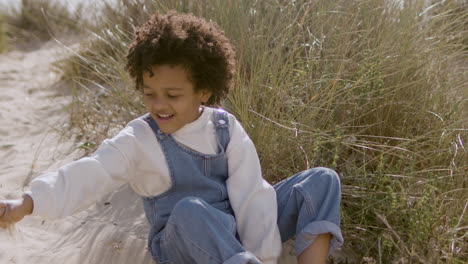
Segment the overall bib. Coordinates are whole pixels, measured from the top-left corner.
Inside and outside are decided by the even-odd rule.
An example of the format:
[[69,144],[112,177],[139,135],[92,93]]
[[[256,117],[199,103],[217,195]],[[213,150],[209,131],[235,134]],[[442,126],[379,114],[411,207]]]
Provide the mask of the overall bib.
[[143,197],[144,209],[151,227],[148,239],[148,246],[154,259],[159,263],[260,263],[253,254],[246,252],[238,238],[234,214],[229,201],[226,185],[226,181],[228,177],[228,169],[225,151],[230,140],[229,131],[229,120],[226,112],[222,110],[217,110],[214,116],[214,121],[218,146],[218,153],[214,155],[209,155],[197,152],[179,143],[169,134],[163,133],[149,114],[142,117],[150,126],[154,132],[164,152],[170,173],[172,184],[171,188],[163,194],[152,197]]

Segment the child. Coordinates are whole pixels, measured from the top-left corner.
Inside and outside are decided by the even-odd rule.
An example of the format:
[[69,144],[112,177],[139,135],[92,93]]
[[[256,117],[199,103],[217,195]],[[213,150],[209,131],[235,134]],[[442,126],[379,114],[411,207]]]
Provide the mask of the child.
[[208,107],[217,104],[225,97],[232,86],[235,66],[233,48],[216,24],[191,15],[170,12],[165,15],[155,15],[138,29],[129,49],[126,68],[135,80],[136,88],[142,90],[148,114],[132,121],[112,139],[105,140],[94,154],[64,166],[57,171],[42,175],[31,182],[31,191],[24,194],[22,199],[3,201],[0,205],[0,225],[4,227],[31,214],[51,219],[64,217],[82,210],[106,194],[127,183],[142,197],[145,212],[151,228],[148,237],[148,246],[154,259],[159,263],[276,263],[281,251],[281,242],[296,236],[295,249],[300,263],[324,263],[328,252],[343,243],[340,227],[340,182],[336,173],[326,168],[317,168],[301,172],[277,184],[273,187],[262,178],[259,160],[254,145],[236,118],[225,111]]

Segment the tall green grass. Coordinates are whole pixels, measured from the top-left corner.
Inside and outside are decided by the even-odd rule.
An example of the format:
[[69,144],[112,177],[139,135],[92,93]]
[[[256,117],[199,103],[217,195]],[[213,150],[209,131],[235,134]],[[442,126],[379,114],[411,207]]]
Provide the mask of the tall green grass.
[[171,9],[193,13],[218,22],[236,47],[238,63],[236,86],[222,105],[240,120],[256,145],[265,177],[274,183],[304,169],[319,166],[331,167],[341,174],[343,185],[342,225],[347,247],[354,251],[360,262],[379,263],[462,263],[468,259],[466,238],[468,197],[467,192],[467,105],[467,4],[463,1],[439,1],[430,6],[422,0],[406,1],[403,7],[385,0],[247,1],[120,1],[117,7],[107,6],[88,33],[89,37],[74,55],[56,65],[73,88],[74,101],[70,107],[72,124],[80,131],[82,146],[90,151],[103,139],[112,135],[127,122],[144,112],[140,99],[123,67],[127,46],[135,27],[156,11],[165,12]]

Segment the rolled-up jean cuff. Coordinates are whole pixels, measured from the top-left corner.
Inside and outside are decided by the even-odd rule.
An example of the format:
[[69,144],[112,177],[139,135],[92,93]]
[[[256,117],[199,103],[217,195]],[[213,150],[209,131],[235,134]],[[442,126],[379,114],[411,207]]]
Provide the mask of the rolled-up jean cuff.
[[330,247],[328,253],[329,254],[342,245],[344,241],[342,236],[341,229],[335,224],[331,222],[322,220],[323,221],[316,221],[309,224],[304,228],[300,232],[296,237],[295,243],[295,247],[296,255],[299,256],[307,247],[313,243],[318,235],[326,233],[330,233],[332,236],[330,243]]
[[256,257],[253,253],[249,252],[243,252],[236,254],[224,262],[222,263],[225,264],[261,264],[261,262]]

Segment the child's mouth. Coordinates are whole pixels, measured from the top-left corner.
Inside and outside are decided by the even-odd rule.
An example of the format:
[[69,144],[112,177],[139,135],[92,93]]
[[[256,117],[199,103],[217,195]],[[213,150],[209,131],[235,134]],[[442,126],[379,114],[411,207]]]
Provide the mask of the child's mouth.
[[158,120],[165,121],[170,119],[175,115],[171,114],[156,114]]

